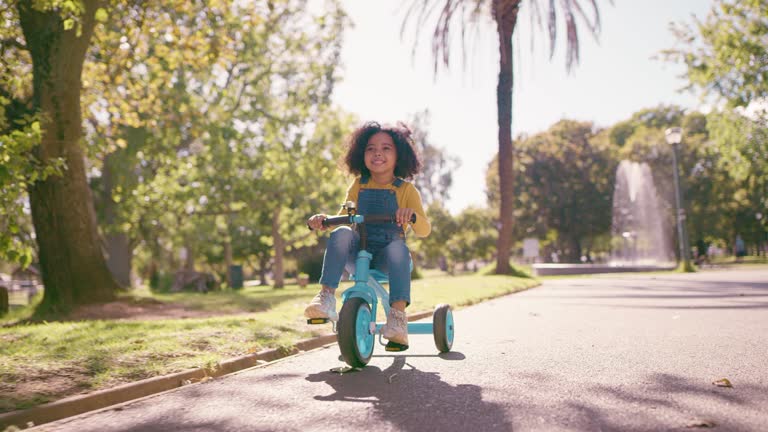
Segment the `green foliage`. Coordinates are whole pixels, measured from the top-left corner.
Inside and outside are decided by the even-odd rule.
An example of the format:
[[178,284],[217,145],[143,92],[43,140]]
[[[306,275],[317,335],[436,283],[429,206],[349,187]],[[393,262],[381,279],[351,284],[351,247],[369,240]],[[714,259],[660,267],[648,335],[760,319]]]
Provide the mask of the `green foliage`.
[[419,267],[418,266],[414,266],[411,272],[411,280],[416,280],[421,279],[423,278],[423,274]]
[[86,85],[85,104],[90,107],[89,151],[96,174],[91,177],[102,227],[106,232],[126,234],[137,249],[139,267],[177,267],[174,257],[182,246],[204,267],[225,265],[230,251],[233,260],[268,263],[274,255],[275,244],[283,244],[288,251],[311,244],[317,239],[302,229],[305,216],[339,198],[346,182],[336,171],[335,162],[341,151],[340,143],[354,120],[327,105],[336,76],[342,31],[347,21],[336,1],[318,13],[307,10],[301,0],[285,0],[274,2],[258,2],[245,9],[232,0],[212,3],[164,2],[149,4],[114,3],[106,22],[97,28],[94,45],[84,71]]
[[472,207],[465,209],[458,215],[454,216],[438,202],[434,202],[427,209],[433,229],[428,237],[415,239],[412,243],[414,250],[424,261],[424,265],[431,267],[446,265],[446,271],[453,272],[457,264],[464,264],[474,260],[490,260],[494,254],[497,235],[496,222],[492,211],[486,208],[478,208]]
[[739,110],[731,111],[713,112],[708,117],[708,128],[719,157],[716,161],[718,169],[727,174],[730,180],[729,199],[723,215],[728,217],[730,240],[734,239],[737,234],[741,235],[747,243],[758,245],[764,244],[768,211],[768,117],[764,112],[748,118]]
[[413,249],[423,260],[422,265],[430,267],[437,266],[441,257],[447,257],[448,253],[446,249],[446,245],[451,238],[459,230],[455,220],[448,210],[439,202],[434,202],[425,209],[433,228],[429,236],[422,238],[415,238],[409,239],[409,244]]
[[692,23],[676,23],[670,27],[678,42],[678,47],[664,51],[663,55],[667,60],[682,63],[687,67],[687,77],[691,86],[702,90],[707,95],[711,95],[725,100],[732,106],[745,106],[768,97],[768,45],[765,41],[768,36],[768,6],[763,0],[716,0],[704,21],[696,20]]
[[[16,263],[26,268],[32,261],[33,253],[33,237],[30,231],[30,217],[28,205],[27,188],[30,184],[53,175],[61,175],[64,169],[64,164],[62,159],[39,160],[32,150],[39,144],[41,137],[40,121],[32,117],[26,117],[11,128],[5,122],[4,110],[0,108],[0,131],[0,143],[0,260]],[[0,107],[7,106],[8,101],[0,98]]]
[[[610,232],[612,199],[615,167],[618,163],[615,157],[615,149],[609,144],[606,136],[596,134],[591,124],[564,120],[552,126],[548,131],[529,137],[519,137],[516,143],[516,171],[515,194],[515,225],[514,238],[520,240],[525,237],[545,238],[550,230],[555,230],[557,241],[556,249],[562,250],[569,261],[578,261],[584,251],[590,250],[598,237]],[[491,162],[486,178],[489,203],[495,209],[499,204],[498,197],[497,160]]]
[[449,191],[453,182],[453,173],[460,165],[460,160],[454,156],[447,154],[445,150],[432,144],[428,134],[430,112],[427,110],[413,115],[408,124],[412,131],[412,137],[415,143],[423,165],[421,173],[416,177],[416,183],[422,198],[425,207],[435,202],[446,203],[449,197]]
[[174,277],[173,273],[161,271],[160,272],[151,273],[148,283],[149,289],[154,293],[166,293],[170,292],[172,286],[174,281]]
[[308,275],[310,281],[315,282],[319,281],[322,272],[322,268],[324,256],[322,253],[313,253],[302,259],[298,260],[298,270],[303,273]]

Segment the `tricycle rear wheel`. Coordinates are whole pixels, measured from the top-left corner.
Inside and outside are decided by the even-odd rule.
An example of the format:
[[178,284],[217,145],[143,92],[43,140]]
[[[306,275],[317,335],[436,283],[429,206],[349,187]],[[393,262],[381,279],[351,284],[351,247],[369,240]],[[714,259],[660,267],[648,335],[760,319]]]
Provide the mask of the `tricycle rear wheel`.
[[435,308],[433,315],[433,331],[434,341],[437,348],[441,353],[449,352],[452,347],[454,336],[454,322],[450,305],[446,304],[440,304]]

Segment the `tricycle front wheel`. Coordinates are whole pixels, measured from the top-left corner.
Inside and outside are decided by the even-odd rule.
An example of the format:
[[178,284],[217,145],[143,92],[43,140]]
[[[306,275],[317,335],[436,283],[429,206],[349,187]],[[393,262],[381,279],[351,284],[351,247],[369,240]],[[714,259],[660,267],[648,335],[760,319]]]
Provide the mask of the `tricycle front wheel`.
[[372,355],[375,340],[374,336],[371,332],[371,324],[375,322],[369,304],[361,298],[357,297],[352,297],[345,301],[340,312],[337,338],[341,353],[346,363],[353,367],[364,367],[370,360]]
[[435,308],[433,315],[433,331],[434,341],[437,348],[441,353],[449,352],[451,350],[454,338],[454,324],[453,317],[450,305],[446,304],[440,304]]

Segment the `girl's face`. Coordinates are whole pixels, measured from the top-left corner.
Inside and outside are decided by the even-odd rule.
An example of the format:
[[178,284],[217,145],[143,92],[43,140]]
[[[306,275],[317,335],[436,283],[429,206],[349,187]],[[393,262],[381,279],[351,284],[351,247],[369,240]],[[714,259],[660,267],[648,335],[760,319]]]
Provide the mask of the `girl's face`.
[[365,165],[371,173],[373,175],[389,174],[394,175],[394,170],[396,165],[397,157],[396,147],[392,138],[387,132],[379,132],[370,137],[365,150],[364,157]]

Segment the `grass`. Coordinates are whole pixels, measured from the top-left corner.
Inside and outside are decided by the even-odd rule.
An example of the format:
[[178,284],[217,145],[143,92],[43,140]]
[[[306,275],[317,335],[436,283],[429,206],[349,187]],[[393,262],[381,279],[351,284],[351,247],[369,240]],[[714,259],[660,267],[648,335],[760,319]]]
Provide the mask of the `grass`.
[[[136,293],[126,301],[137,304],[148,303],[170,306],[196,312],[200,317],[183,319],[121,320],[110,319],[26,323],[22,320],[31,315],[34,302],[28,307],[16,309],[2,318],[0,330],[0,413],[27,408],[73,395],[197,367],[213,367],[222,360],[270,348],[289,347],[302,339],[330,332],[330,326],[308,326],[302,315],[303,308],[320,287],[314,284],[304,289],[292,285],[280,290],[263,287],[249,287],[242,290],[201,294],[185,293],[153,295],[145,291]],[[413,281],[411,313],[432,309],[438,303],[448,303],[456,308],[525,289],[538,284],[537,280],[502,276],[465,275],[452,277],[431,274],[427,277]]]

